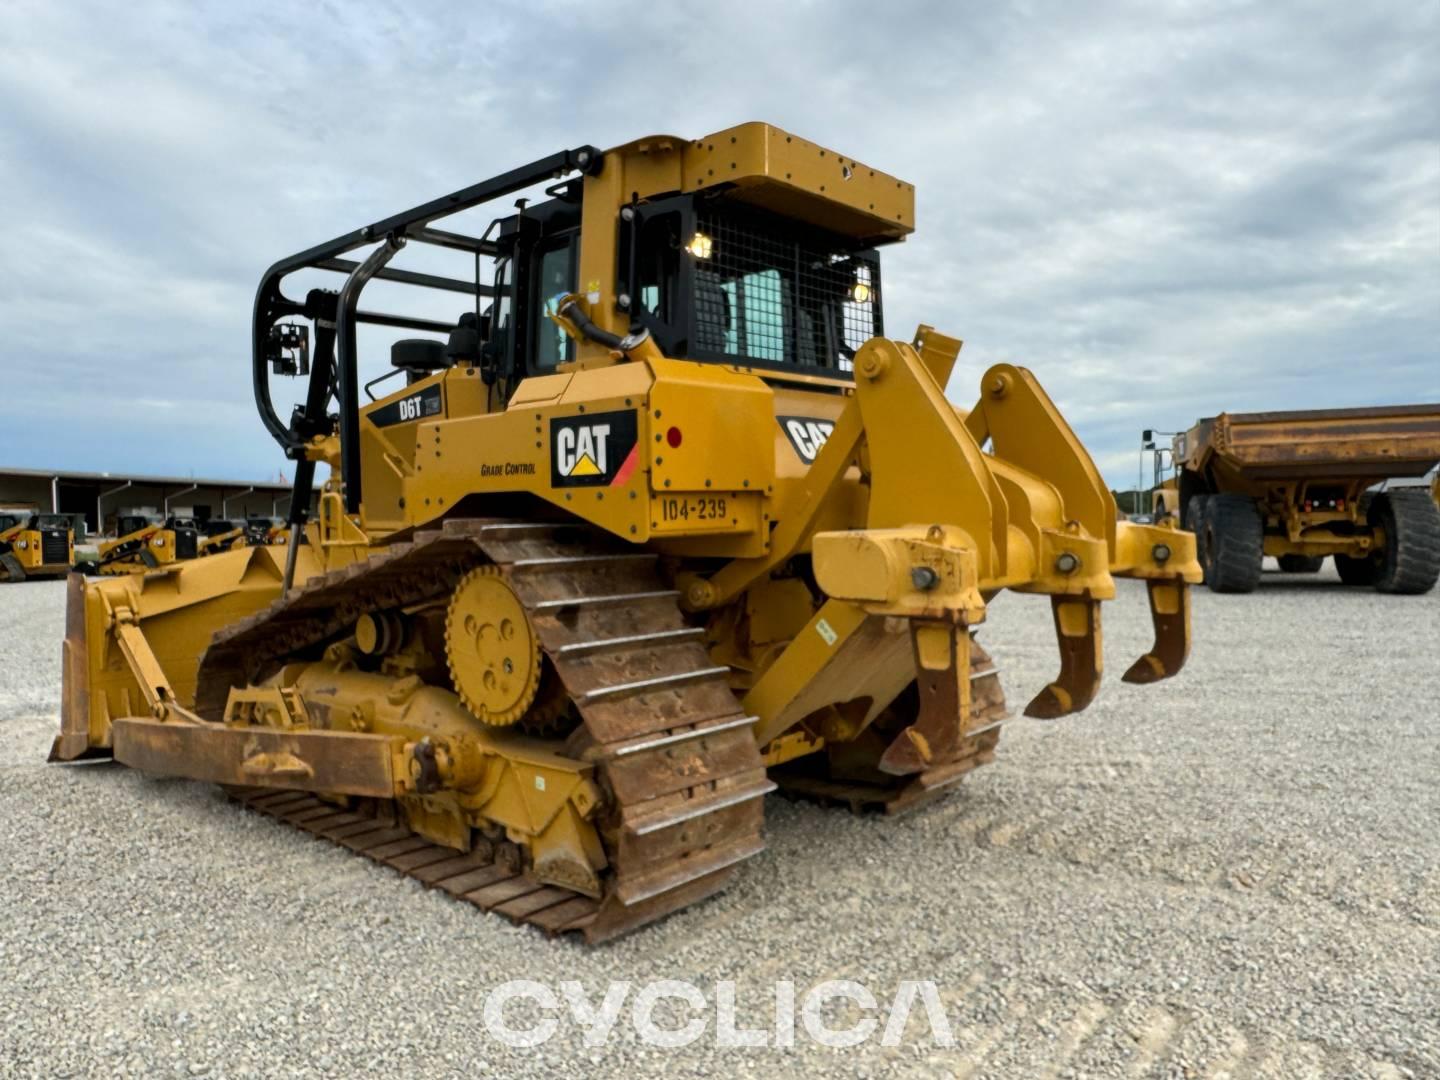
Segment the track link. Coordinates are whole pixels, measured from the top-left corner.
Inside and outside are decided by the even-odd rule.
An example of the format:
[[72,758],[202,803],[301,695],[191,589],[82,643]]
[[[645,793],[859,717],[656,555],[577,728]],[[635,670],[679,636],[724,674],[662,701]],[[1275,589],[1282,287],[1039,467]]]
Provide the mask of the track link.
[[228,794],[245,807],[346,848],[461,900],[521,923],[535,926],[550,935],[585,930],[595,921],[600,902],[563,888],[547,885],[496,860],[493,846],[481,839],[468,854],[437,845],[404,827],[384,806],[350,810],[309,793],[263,788],[226,788]]
[[[584,722],[567,740],[566,753],[591,761],[610,800],[599,824],[610,863],[607,890],[591,918],[553,930],[580,929],[591,942],[615,936],[710,895],[722,887],[739,863],[762,851],[763,796],[773,790],[745,716],[728,684],[728,668],[711,664],[704,645],[678,606],[678,594],[661,578],[655,554],[628,549],[587,526],[461,519],[303,585],[261,612],[219,632],[202,659],[197,680],[196,711],[218,720],[231,687],[255,684],[287,660],[318,654],[326,644],[348,634],[362,614],[445,597],[462,575],[485,561],[497,565],[528,610],[547,656]],[[309,812],[331,805],[318,799]],[[381,846],[408,839],[397,835]]]

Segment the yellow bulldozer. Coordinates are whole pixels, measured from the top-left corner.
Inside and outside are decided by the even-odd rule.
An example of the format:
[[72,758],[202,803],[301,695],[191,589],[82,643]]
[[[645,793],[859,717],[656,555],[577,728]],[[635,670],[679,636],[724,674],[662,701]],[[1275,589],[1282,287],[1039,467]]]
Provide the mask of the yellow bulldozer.
[[74,521],[66,514],[0,510],[0,582],[20,582],[32,578],[63,576],[69,573],[74,555]]
[[[1175,675],[1189,654],[1189,585],[1201,576],[1189,533],[1122,522],[1095,466],[1029,370],[1003,363],[983,373],[974,405],[957,409],[943,394],[962,343],[924,325],[907,341],[884,336],[879,249],[913,231],[913,187],[874,168],[760,122],[695,139],[652,136],[609,150],[570,148],[277,261],[262,277],[254,309],[252,370],[260,419],[295,465],[289,544],[254,546],[110,580],[70,581],[63,713],[52,761],[104,755],[150,773],[219,782],[240,802],[518,922],[603,941],[708,896],[762,847],[763,796],[778,786],[831,803],[896,812],[931,801],[993,755],[1006,713],[996,666],[973,639],[1002,588],[1050,596],[1061,663],[1026,711],[1048,719],[1083,710],[1097,696],[1102,666],[1100,607],[1122,575],[1146,580],[1156,642],[1124,675],[1141,684]],[[356,327],[370,324],[418,334],[391,345],[392,392],[363,402]],[[383,281],[390,295],[463,294],[467,309],[455,320],[361,305],[362,290]],[[460,253],[472,280],[389,265],[410,244]],[[520,199],[478,236],[441,220],[545,184],[544,200]],[[341,274],[340,288],[291,296],[281,284],[298,271]],[[308,377],[300,404],[282,420],[270,384],[281,375]],[[320,464],[330,468],[309,518]]]

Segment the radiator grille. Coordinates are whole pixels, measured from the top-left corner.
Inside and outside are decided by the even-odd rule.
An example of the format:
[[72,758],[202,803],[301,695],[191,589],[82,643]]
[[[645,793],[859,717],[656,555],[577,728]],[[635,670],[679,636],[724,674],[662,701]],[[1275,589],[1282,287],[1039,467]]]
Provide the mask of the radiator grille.
[[44,530],[41,534],[42,538],[41,551],[43,564],[65,564],[69,562],[70,553],[67,532],[62,530]]

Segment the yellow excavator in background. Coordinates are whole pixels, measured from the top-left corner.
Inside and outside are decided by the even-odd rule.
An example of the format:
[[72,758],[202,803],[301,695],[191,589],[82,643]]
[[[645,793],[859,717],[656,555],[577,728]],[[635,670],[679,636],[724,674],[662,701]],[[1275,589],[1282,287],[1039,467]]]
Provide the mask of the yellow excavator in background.
[[[820,800],[894,812],[927,803],[992,756],[1006,715],[996,667],[972,637],[1002,588],[1050,596],[1060,673],[1029,702],[1029,715],[1054,719],[1089,706],[1102,678],[1100,602],[1114,597],[1117,575],[1146,580],[1156,642],[1123,676],[1141,684],[1175,675],[1189,654],[1189,584],[1200,577],[1190,533],[1122,522],[1096,467],[1029,370],[999,363],[981,376],[973,406],[958,410],[943,395],[962,343],[925,325],[906,341],[884,336],[880,249],[912,232],[914,191],[905,181],[760,122],[693,139],[657,135],[605,151],[587,145],[561,152],[280,260],[263,277],[254,309],[253,376],[260,419],[296,465],[288,545],[250,547],[111,580],[70,582],[63,710],[53,761],[105,755],[146,772],[220,782],[241,802],[516,921],[601,941],[706,897],[762,847],[763,796],[780,785]],[[365,323],[418,333],[391,346],[393,392],[363,403],[356,327]],[[452,322],[360,304],[367,284],[465,296],[466,312]],[[546,183],[544,201],[522,200],[478,236],[435,222]],[[471,280],[389,265],[409,244],[460,253]],[[309,375],[302,403],[283,420],[270,397],[272,375]],[[292,296],[281,285],[295,271],[340,273],[342,287]],[[331,468],[308,521],[318,463]]]

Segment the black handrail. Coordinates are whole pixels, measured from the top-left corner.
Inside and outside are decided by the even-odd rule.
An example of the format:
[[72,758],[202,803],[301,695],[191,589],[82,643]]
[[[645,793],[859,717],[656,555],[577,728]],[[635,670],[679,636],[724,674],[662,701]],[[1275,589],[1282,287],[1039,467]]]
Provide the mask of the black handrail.
[[[297,463],[290,518],[291,525],[304,525],[313,488],[314,463],[306,459],[307,442],[332,427],[327,414],[331,388],[339,390],[342,469],[348,511],[358,510],[360,495],[358,429],[358,373],[355,368],[354,329],[356,321],[443,331],[449,327],[427,320],[359,311],[355,306],[337,311],[335,294],[313,289],[303,302],[287,297],[280,287],[285,276],[306,268],[348,271],[354,264],[339,257],[370,244],[395,238],[489,255],[497,250],[491,241],[432,228],[431,222],[575,171],[594,176],[603,165],[603,154],[593,146],[586,145],[554,154],[399,213],[278,261],[266,270],[257,289],[252,322],[252,376],[255,401],[263,424],[285,453]],[[323,329],[340,343],[339,356],[332,359],[329,348],[316,348],[306,401],[287,422],[276,414],[269,386],[268,349],[270,330],[287,316],[326,321],[335,318],[335,327]],[[381,272],[390,281],[452,289],[455,280],[397,270]],[[489,290],[476,281],[477,300]],[[357,301],[360,289],[356,288],[350,300]]]

